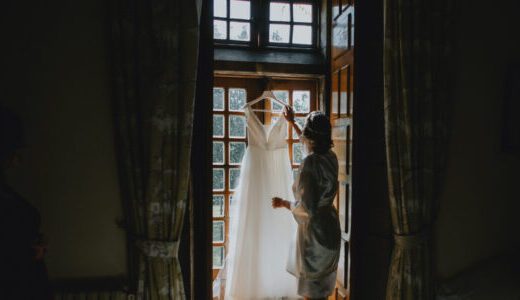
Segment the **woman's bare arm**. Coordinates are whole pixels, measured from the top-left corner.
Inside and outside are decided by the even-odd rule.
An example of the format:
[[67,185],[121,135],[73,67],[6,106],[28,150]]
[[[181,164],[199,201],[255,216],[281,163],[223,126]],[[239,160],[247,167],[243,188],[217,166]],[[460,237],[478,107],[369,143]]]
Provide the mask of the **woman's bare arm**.
[[292,125],[293,128],[298,136],[300,136],[302,132],[298,125],[295,121],[294,115],[294,111],[292,107],[287,105],[285,105],[283,113],[284,117],[289,124]]

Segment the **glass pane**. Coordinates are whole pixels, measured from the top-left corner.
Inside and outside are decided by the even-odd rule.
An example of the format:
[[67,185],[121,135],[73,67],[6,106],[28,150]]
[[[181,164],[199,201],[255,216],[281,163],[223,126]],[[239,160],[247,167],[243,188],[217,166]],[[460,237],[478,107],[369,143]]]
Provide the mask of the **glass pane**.
[[224,164],[224,143],[222,142],[213,142],[213,164]]
[[236,0],[231,0],[230,3],[230,14],[231,18],[240,19],[244,19],[249,20],[250,18],[250,1]]
[[226,21],[216,20],[214,20],[214,39],[227,39],[227,30]]
[[213,269],[220,269],[223,267],[224,259],[224,247],[222,246],[214,246],[213,249]]
[[230,88],[229,91],[229,110],[232,111],[242,111],[242,107],[246,102],[246,89]]
[[293,91],[293,107],[295,112],[298,113],[306,113],[310,112],[310,91]]
[[312,5],[310,4],[293,4],[293,21],[296,22],[300,22],[311,23],[312,21]]
[[213,115],[213,137],[223,137],[224,135],[224,116],[222,115]]
[[225,239],[225,225],[224,221],[213,221],[213,233],[212,231],[213,237],[213,242],[216,243],[223,243]]
[[213,190],[224,190],[225,177],[224,174],[224,169],[220,168],[214,168],[213,171]]
[[299,175],[299,169],[297,168],[293,168],[292,172],[293,176],[293,180],[296,180]]
[[236,168],[234,168],[229,170],[230,173],[229,174],[230,178],[229,179],[230,186],[230,190],[234,190],[238,187],[240,174],[240,169]]
[[339,97],[340,105],[340,114],[346,114],[347,112],[348,96],[348,77],[349,67],[342,69],[340,73],[340,99]]
[[296,44],[311,45],[312,43],[312,28],[311,26],[301,25],[294,25],[293,30],[293,36],[292,43]]
[[222,88],[213,88],[213,110],[219,111],[223,111],[224,109],[224,89]]
[[332,102],[331,106],[332,114],[334,115],[338,113],[338,109],[339,91],[338,74],[336,71],[332,76]]
[[242,41],[250,41],[250,23],[248,22],[230,22],[230,38],[231,40]]
[[223,17],[223,18],[227,17],[227,1],[225,0],[214,0],[214,16],[217,17]]
[[269,19],[272,21],[285,21],[289,22],[290,20],[290,8],[289,3],[271,2],[270,4]]
[[213,195],[213,217],[223,217],[225,213],[225,200],[224,195]]
[[293,146],[293,163],[295,164],[299,164],[303,161],[302,145],[301,143],[294,143]]
[[[304,129],[303,128],[305,121],[306,118],[304,117],[296,117],[295,120],[295,122],[299,125],[300,129]],[[293,134],[292,135],[293,139],[297,139],[299,138],[295,130],[293,130]]]
[[[288,91],[273,91],[274,94],[277,99],[285,103],[288,103],[289,93]],[[278,112],[282,111],[283,110],[283,106],[273,101],[272,103],[272,107],[273,111]]]
[[229,147],[230,145],[229,153],[230,151],[229,156],[230,164],[240,164],[244,155],[246,149],[246,145],[245,142],[230,142]]
[[289,25],[277,24],[270,24],[269,29],[269,42],[276,43],[289,43],[289,35],[290,27]]
[[234,195],[231,194],[229,197],[229,204],[230,206],[234,204]]
[[229,136],[233,138],[245,138],[246,134],[246,123],[245,118],[244,116],[240,116],[232,115],[233,116],[229,116]]

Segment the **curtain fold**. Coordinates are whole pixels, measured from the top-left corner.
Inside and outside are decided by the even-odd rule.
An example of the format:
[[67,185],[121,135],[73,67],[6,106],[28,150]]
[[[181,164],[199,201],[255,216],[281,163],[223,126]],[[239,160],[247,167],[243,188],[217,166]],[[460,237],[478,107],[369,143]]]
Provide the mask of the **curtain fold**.
[[184,286],[178,256],[180,236],[188,198],[191,144],[196,81],[201,1],[163,0],[111,0],[110,5],[114,98],[113,102],[116,143],[120,168],[120,178],[126,229],[129,236],[130,276],[135,282],[137,299],[185,299]]
[[394,230],[395,244],[392,256],[387,285],[386,299],[434,299],[434,281],[432,272],[431,231],[438,205],[441,172],[445,164],[449,110],[448,91],[448,76],[446,72],[447,56],[449,52],[449,41],[448,37],[453,1],[445,0],[385,0],[384,59],[384,91],[386,150],[391,214]]

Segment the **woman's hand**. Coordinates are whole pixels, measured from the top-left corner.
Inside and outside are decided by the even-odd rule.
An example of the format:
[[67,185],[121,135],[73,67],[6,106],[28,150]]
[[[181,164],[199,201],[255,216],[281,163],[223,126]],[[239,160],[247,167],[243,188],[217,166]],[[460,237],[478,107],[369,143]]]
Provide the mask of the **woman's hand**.
[[273,197],[272,200],[272,207],[276,209],[277,208],[285,207],[286,208],[290,210],[290,202],[286,200],[284,200],[278,197]]
[[294,111],[292,107],[288,105],[287,104],[284,108],[283,113],[284,117],[289,124],[292,125],[293,128],[298,137],[302,134],[301,130],[298,125],[295,121]]
[[294,123],[294,111],[292,107],[288,105],[286,105],[285,107],[284,105],[283,115],[287,122]]

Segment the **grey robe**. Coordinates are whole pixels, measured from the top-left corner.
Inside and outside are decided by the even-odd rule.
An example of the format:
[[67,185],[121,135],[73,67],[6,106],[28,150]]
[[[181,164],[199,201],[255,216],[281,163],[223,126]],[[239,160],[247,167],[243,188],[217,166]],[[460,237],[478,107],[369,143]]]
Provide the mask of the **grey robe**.
[[325,154],[311,154],[305,158],[299,169],[299,173],[293,185],[293,192],[297,202],[290,208],[298,225],[297,237],[292,249],[293,253],[290,258],[286,269],[298,278],[303,279],[319,280],[336,271],[338,263],[340,247],[340,225],[337,210],[332,206],[338,189],[338,161],[336,155],[330,151]]

